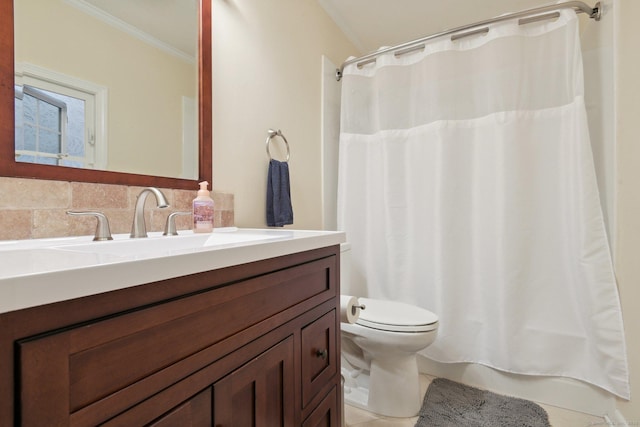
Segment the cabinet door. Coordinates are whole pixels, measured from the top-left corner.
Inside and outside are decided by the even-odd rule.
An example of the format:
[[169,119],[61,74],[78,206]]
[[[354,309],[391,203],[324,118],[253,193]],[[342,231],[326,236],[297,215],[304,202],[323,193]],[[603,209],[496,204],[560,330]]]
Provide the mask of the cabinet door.
[[331,391],[313,411],[305,421],[303,422],[302,427],[331,427],[338,426],[338,413],[337,409],[338,405],[336,388],[334,387]]
[[217,382],[213,386],[214,400],[213,417],[215,426],[228,427],[238,427],[253,426],[257,427],[294,426],[294,404],[295,400],[294,389],[294,367],[293,362],[294,354],[293,337],[289,337]]
[[332,310],[302,329],[301,335],[302,339],[302,353],[301,357],[302,377],[302,387],[303,407],[305,407],[336,374],[339,361],[338,360],[335,311]]
[[211,427],[211,389],[208,388],[160,418],[149,424],[149,427]]

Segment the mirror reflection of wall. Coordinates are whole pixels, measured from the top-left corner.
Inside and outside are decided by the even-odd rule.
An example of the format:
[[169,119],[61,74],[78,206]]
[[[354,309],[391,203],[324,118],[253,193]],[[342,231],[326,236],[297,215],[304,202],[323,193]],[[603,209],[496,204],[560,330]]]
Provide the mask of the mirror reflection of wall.
[[[185,30],[192,39],[191,48],[178,48],[105,12],[82,0],[15,0],[16,112],[16,160],[152,175],[197,179],[197,154],[198,142],[196,101],[197,95],[197,1],[183,0],[181,7],[189,13],[190,24]],[[162,16],[164,11],[153,1],[147,5],[147,22],[157,11]],[[110,0],[113,5],[133,2]],[[78,103],[84,106],[83,111],[75,111]]]

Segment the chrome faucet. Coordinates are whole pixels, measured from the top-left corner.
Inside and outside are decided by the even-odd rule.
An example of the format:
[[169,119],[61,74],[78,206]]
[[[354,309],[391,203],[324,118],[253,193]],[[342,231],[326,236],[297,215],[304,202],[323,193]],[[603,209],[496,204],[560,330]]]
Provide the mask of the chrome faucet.
[[144,213],[144,208],[147,195],[151,192],[155,196],[158,208],[167,208],[169,205],[163,193],[158,189],[154,187],[147,187],[142,190],[138,196],[136,202],[134,215],[131,234],[130,235],[131,238],[140,238],[147,237],[146,227]]

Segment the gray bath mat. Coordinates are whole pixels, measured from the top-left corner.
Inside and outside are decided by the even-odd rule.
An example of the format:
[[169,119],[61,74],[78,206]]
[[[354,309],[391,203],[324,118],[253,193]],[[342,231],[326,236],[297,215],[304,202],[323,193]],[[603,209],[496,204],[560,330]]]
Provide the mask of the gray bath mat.
[[425,396],[416,427],[550,427],[548,415],[544,409],[531,401],[500,395],[468,386],[442,378],[436,378],[430,385]]

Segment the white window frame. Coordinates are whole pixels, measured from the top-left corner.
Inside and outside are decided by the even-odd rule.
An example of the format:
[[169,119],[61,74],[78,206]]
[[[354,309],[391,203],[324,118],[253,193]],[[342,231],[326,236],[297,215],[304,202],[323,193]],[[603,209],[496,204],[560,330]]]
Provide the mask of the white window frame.
[[107,170],[108,149],[107,124],[108,89],[105,87],[28,63],[16,63],[15,70],[15,85],[25,85],[81,99],[92,98],[93,102],[86,103],[85,114],[85,144],[85,168]]
[[[39,137],[37,136],[35,141],[36,147],[36,151],[26,150],[16,150],[16,160],[21,155],[33,156],[37,158],[46,158],[55,159],[57,163],[65,157],[66,148],[67,118],[67,104],[51,96],[46,92],[27,85],[15,88],[16,93],[15,98],[23,100],[25,95],[35,98],[38,102],[42,102],[57,108],[59,112],[58,120],[59,130],[43,128],[38,118],[32,123],[28,124],[36,129],[35,135],[40,135],[41,130],[45,130],[49,132],[56,132],[59,137],[59,147],[57,153],[44,152],[39,150]],[[79,160],[86,164],[85,157]],[[25,123],[22,125],[26,128],[28,125]]]

